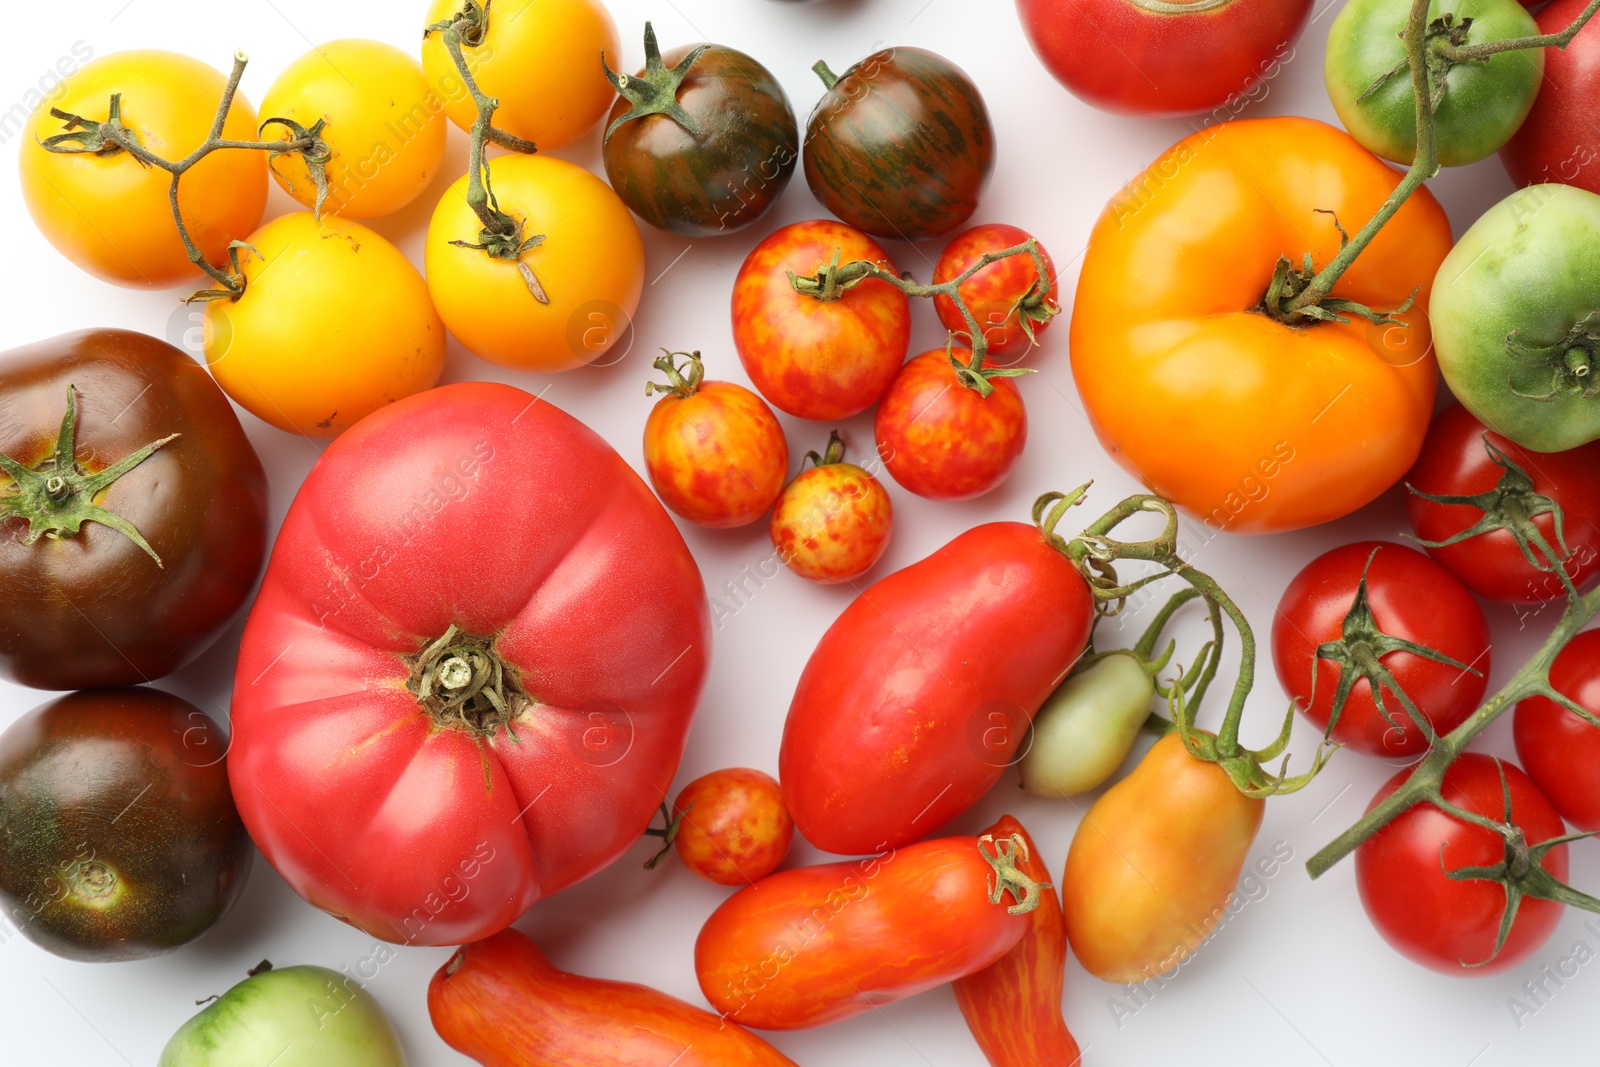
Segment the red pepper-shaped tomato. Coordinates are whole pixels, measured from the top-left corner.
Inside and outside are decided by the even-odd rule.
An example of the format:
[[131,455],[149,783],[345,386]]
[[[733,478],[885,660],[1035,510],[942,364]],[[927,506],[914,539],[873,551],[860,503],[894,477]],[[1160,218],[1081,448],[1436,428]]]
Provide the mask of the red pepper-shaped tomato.
[[303,898],[382,939],[421,944],[457,944],[495,934],[546,894],[573,884],[615,860],[646,829],[675,772],[708,664],[710,634],[703,582],[675,526],[637,475],[600,437],[555,407],[505,384],[465,383],[430,390],[383,408],[341,435],[309,473],[285,520],[243,638],[234,693],[230,778],[242,817],[265,857]]
[[1072,563],[1033,525],[1000,521],[971,530],[919,562],[885,577],[862,592],[826,632],[802,674],[788,714],[780,757],[780,782],[797,828],[814,846],[834,853],[860,855],[903,846],[941,828],[985,795],[1011,762],[1034,714],[1085,648],[1094,614],[1089,588]]
[[703,992],[716,1011],[739,1023],[759,1029],[796,1029],[832,1023],[917,994],[989,966],[1015,946],[1028,928],[1027,912],[1036,909],[1040,889],[1016,868],[1017,842],[952,836],[861,859],[789,870],[769,876],[730,897],[709,917],[695,944],[695,968]]
[[507,929],[489,939],[463,947],[434,975],[428,990],[428,1008],[435,1029],[447,1044],[487,1067],[646,1067],[794,1067],[793,1062],[744,1028],[648,987],[579,976],[556,970],[527,935]]

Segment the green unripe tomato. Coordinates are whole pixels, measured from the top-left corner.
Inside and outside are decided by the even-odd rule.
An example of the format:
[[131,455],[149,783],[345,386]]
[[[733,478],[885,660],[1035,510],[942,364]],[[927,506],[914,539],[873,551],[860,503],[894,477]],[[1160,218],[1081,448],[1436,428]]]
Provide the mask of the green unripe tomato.
[[[1368,150],[1404,166],[1413,163],[1416,149],[1416,115],[1412,76],[1400,35],[1407,25],[1412,0],[1350,0],[1331,25],[1325,64],[1325,83],[1336,111],[1348,131]],[[1542,48],[1498,53],[1484,62],[1461,63],[1450,68],[1435,119],[1439,161],[1444,166],[1466,165],[1495,153],[1516,133],[1532,107],[1543,77],[1544,57]],[[1539,34],[1535,20],[1517,0],[1432,0],[1429,11],[1430,25],[1443,15],[1453,15],[1457,28],[1452,36],[1430,39],[1426,47],[1433,49],[1444,43],[1470,45]],[[1458,28],[1464,18],[1472,21],[1465,33]]]
[[406,1067],[406,1059],[393,1026],[375,999],[348,976],[322,967],[296,966],[260,972],[237,984],[188,1021],[168,1040],[156,1067],[319,1067]]
[[1134,656],[1111,653],[1069,676],[1047,700],[1033,721],[1033,743],[1019,764],[1022,786],[1028,793],[1045,797],[1069,797],[1091,790],[1108,780],[1124,762],[1150,712],[1150,703],[1155,691],[1154,681]]
[[1486,212],[1465,234],[1443,262],[1433,288],[1429,310],[1437,359],[1450,390],[1478,420],[1527,449],[1543,452],[1567,451],[1600,437],[1600,269],[1600,195],[1571,186],[1546,183],[1517,191]]

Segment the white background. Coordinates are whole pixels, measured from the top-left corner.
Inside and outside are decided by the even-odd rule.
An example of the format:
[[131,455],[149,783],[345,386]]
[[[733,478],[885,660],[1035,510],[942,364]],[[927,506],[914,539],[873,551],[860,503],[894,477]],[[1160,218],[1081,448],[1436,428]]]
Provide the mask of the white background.
[[[1344,752],[1309,790],[1271,802],[1255,854],[1286,841],[1296,856],[1151,1003],[1119,1024],[1109,1005],[1121,992],[1068,965],[1066,1011],[1092,1065],[1259,1060],[1286,1065],[1412,1063],[1460,1067],[1591,1059],[1600,964],[1584,970],[1519,1029],[1506,1000],[1581,939],[1600,946],[1575,912],[1531,962],[1500,977],[1457,980],[1419,969],[1388,949],[1362,915],[1349,862],[1312,884],[1299,864],[1355,817],[1392,769]],[[630,70],[642,62],[641,22],[652,17],[664,46],[709,39],[751,52],[779,75],[802,121],[822,90],[808,67],[825,56],[837,71],[882,44],[927,46],[959,62],[982,87],[998,130],[997,171],[974,221],[1010,221],[1038,235],[1056,257],[1068,303],[1089,229],[1111,192],[1194,125],[1186,120],[1138,121],[1101,114],[1074,100],[1033,59],[1008,0],[835,0],[808,7],[753,0],[611,0]],[[49,956],[7,927],[0,948],[0,1063],[150,1064],[198,999],[224,990],[260,959],[354,969],[375,949],[371,939],[302,903],[259,859],[239,906],[200,942],[159,960],[113,965],[80,965]],[[67,0],[9,6],[0,40],[0,110],[12,105],[81,40],[100,55],[131,47],[172,47],[226,68],[236,46],[252,55],[243,91],[255,103],[281,67],[319,41],[365,35],[414,50],[422,23],[422,0],[270,0],[180,4],[173,0]],[[748,249],[775,226],[821,213],[799,176],[755,232],[699,242],[647,231],[648,284],[632,353],[617,365],[546,379],[500,371],[452,344],[445,380],[496,379],[538,391],[600,431],[637,467],[650,356],[659,346],[702,349],[712,376],[746,381],[732,348],[727,303],[733,275]],[[647,874],[643,844],[609,870],[537,906],[520,922],[566,970],[643,982],[701,1004],[691,962],[698,926],[725,894],[672,864]],[[794,681],[815,641],[852,595],[850,588],[815,588],[786,573],[759,590],[717,633],[712,673],[677,785],[717,767],[746,764],[774,772],[783,718]],[[876,574],[910,563],[982,520],[1024,517],[1036,494],[1096,480],[1086,520],[1137,488],[1094,443],[1071,385],[1064,320],[1032,361],[1041,372],[1020,381],[1032,420],[1028,451],[1007,485],[979,502],[956,506],[921,501],[894,487],[895,541]],[[67,264],[37,235],[18,197],[12,136],[0,175],[0,268],[5,277],[0,349],[97,324],[178,338],[187,325],[172,293],[129,292],[101,284]],[[820,1031],[776,1035],[772,1041],[802,1065],[982,1065],[948,991],[940,990]],[[1324,549],[1364,536],[1396,537],[1404,521],[1393,492],[1357,516],[1317,530],[1257,540],[1187,536],[1199,565],[1221,578],[1265,637],[1277,597],[1299,566]],[[449,949],[403,949],[368,986],[393,1016],[415,1066],[465,1064],[433,1035],[424,1004],[427,980]],[[1299,113],[1334,120],[1320,78],[1324,42],[1337,0],[1321,0],[1312,25],[1251,115]],[[1075,805],[1024,798],[1011,774],[958,828],[977,829],[1008,808],[1025,820],[1058,870],[1079,817]],[[713,594],[772,552],[762,525],[727,534],[684,529]],[[241,416],[267,465],[276,524],[320,446]],[[239,621],[199,663],[158,683],[225,719]],[[1458,232],[1512,188],[1494,159],[1434,181]],[[465,167],[465,137],[452,128],[451,157],[433,188],[408,210],[374,225],[418,260],[430,206]],[[1492,606],[1496,684],[1510,675],[1552,616],[1520,622],[1510,608]],[[1247,740],[1260,742],[1275,730],[1283,699],[1268,666],[1259,679]],[[941,245],[888,245],[896,263],[926,279]],[[0,727],[43,700],[44,695],[0,684]],[[1600,848],[1586,841],[1573,849],[1575,880],[1600,886]],[[824,442],[828,427],[785,419],[795,458]],[[597,132],[557,154],[599,170]],[[921,306],[913,353],[940,343],[935,315]],[[870,421],[863,416],[844,425],[857,457],[870,453]],[[1485,748],[1510,756],[1509,719],[1488,732]],[[1293,751],[1309,756],[1316,734],[1299,724]],[[291,206],[275,187],[269,216]],[[791,861],[811,862],[816,854],[799,844]]]

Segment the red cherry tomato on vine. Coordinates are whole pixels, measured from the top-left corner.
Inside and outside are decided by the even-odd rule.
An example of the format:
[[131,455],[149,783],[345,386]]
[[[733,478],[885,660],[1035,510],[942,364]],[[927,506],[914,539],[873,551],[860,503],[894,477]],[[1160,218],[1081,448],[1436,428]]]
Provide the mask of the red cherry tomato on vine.
[[[1366,638],[1347,642],[1354,652],[1367,648],[1440,735],[1456,728],[1477,708],[1484,694],[1490,662],[1490,636],[1484,613],[1464,586],[1439,564],[1406,546],[1377,542],[1359,542],[1327,552],[1307,565],[1285,590],[1273,622],[1272,650],[1279,681],[1308,720],[1326,729],[1345,666],[1317,653],[1328,642],[1338,642],[1356,600],[1364,568],[1371,616],[1382,635],[1428,648],[1472,669],[1436,661],[1403,649],[1386,650]],[[1394,757],[1425,752],[1430,743],[1389,686],[1380,687],[1392,724],[1378,708],[1367,677],[1355,680],[1331,737],[1367,754]]]
[[[1533,525],[1559,555],[1554,511],[1538,511],[1552,502],[1561,508],[1566,570],[1581,589],[1600,577],[1600,441],[1559,453],[1534,453],[1487,429],[1464,406],[1456,405],[1434,417],[1418,461],[1405,481],[1414,491],[1407,496],[1407,514],[1416,536],[1423,541],[1444,541],[1469,529],[1486,517],[1483,507],[1429,501],[1417,493],[1435,496],[1475,496],[1495,493],[1499,486],[1512,510],[1534,514]],[[1477,594],[1490,599],[1514,603],[1534,603],[1562,597],[1565,589],[1557,573],[1530,565],[1509,529],[1494,529],[1450,545],[1427,548],[1428,553]],[[1490,446],[1527,475],[1526,479],[1496,462]],[[1530,540],[1537,561],[1549,568],[1552,560]]]
[[844,443],[837,433],[833,433],[825,454],[807,453],[816,466],[801,473],[784,489],[774,508],[770,526],[771,538],[780,558],[789,569],[804,578],[825,584],[852,580],[866,573],[885,552],[892,530],[892,506],[886,489],[873,475],[857,465],[843,462]]
[[[985,494],[1004,481],[1019,460],[1027,439],[1027,418],[1021,395],[1012,379],[992,378],[993,392],[986,398],[960,380],[944,348],[920,354],[905,364],[881,401],[875,420],[875,435],[879,454],[895,481],[913,493],[937,500],[965,500]],[[956,347],[953,357],[964,362],[971,359],[971,352]]]
[[[1518,756],[1528,773],[1561,814],[1576,829],[1587,832],[1600,831],[1600,729],[1545,697],[1532,697],[1519,703],[1514,715],[1514,736]],[[1557,656],[1550,671],[1550,682],[1555,689],[1595,715],[1600,715],[1600,629],[1578,634]]]
[[[994,361],[1006,366],[1020,361],[1059,311],[1057,278],[1053,261],[1041,245],[1049,287],[1048,294],[1038,292],[1039,274],[1032,255],[1017,255],[988,265],[959,287],[960,297],[982,326],[990,357],[1007,356],[1011,357]],[[1001,224],[989,224],[971,228],[950,241],[934,269],[933,284],[941,284],[956,278],[975,265],[984,254],[1001,251],[1025,243],[1031,236],[1017,227]],[[942,295],[934,297],[935,308],[945,328],[965,338],[971,329],[953,299]]]
[[714,771],[693,781],[678,794],[674,807],[675,830],[668,829],[679,857],[689,871],[718,885],[741,886],[755,882],[776,870],[788,855],[795,826],[784,803],[779,783],[767,773],[752,769],[736,768]]
[[[1445,873],[1472,867],[1496,867],[1506,862],[1516,847],[1491,830],[1459,820],[1428,802],[1405,811],[1356,850],[1357,881],[1363,906],[1378,932],[1401,954],[1426,967],[1446,974],[1483,976],[1503,972],[1525,962],[1552,934],[1562,915],[1561,904],[1531,897],[1523,899],[1504,945],[1496,953],[1496,942],[1507,904],[1506,887],[1491,880],[1455,880]],[[1469,753],[1460,756],[1443,777],[1442,794],[1445,802],[1498,822],[1507,817],[1505,791],[1509,787],[1511,822],[1521,829],[1526,845],[1535,847],[1565,833],[1559,814],[1530,778],[1514,765],[1481,754]],[[1547,850],[1540,865],[1553,877],[1564,882],[1569,864],[1565,844]],[[1373,807],[1402,785],[1411,772],[1403,771],[1383,786],[1373,800]]]

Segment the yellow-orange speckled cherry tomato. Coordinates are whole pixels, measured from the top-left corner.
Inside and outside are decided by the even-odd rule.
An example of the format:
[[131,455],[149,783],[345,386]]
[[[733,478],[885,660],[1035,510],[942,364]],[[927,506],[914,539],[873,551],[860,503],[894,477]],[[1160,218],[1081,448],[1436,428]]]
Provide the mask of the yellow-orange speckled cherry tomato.
[[835,430],[824,454],[807,453],[815,467],[801,473],[785,488],[774,507],[770,525],[771,538],[781,560],[793,572],[814,582],[835,583],[852,580],[866,573],[885,552],[892,530],[892,506],[886,489],[871,473],[856,465],[843,462],[845,448],[841,436]]
[[[752,523],[768,511],[783,488],[788,466],[788,446],[781,427],[770,408],[759,396],[738,384],[703,380],[704,371],[699,354],[668,353],[654,363],[668,377],[668,384],[651,383],[648,390],[666,393],[651,411],[644,430],[644,458],[651,483],[662,500],[671,510],[694,524],[716,528],[732,528]],[[681,367],[675,361],[679,355],[687,359]]]
[[[991,378],[993,392],[986,398],[961,381],[945,349],[938,349],[923,353],[906,363],[887,391],[876,413],[875,433],[879,454],[896,482],[917,495],[940,500],[965,500],[984,494],[1002,483],[1018,461],[1026,443],[1027,419],[1020,393],[1012,378]],[[955,347],[953,357],[965,364],[971,361],[970,351]]]
[[772,776],[754,769],[734,768],[711,772],[690,783],[678,794],[673,813],[675,830],[670,830],[679,858],[691,872],[717,885],[746,886],[774,871],[787,857],[795,827],[783,800],[780,785]]

